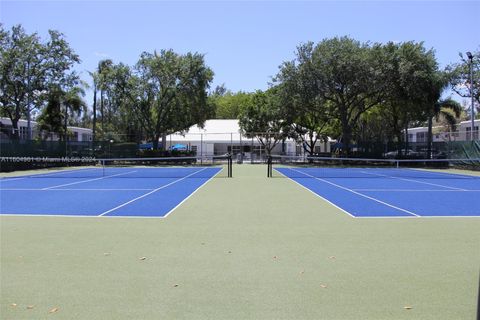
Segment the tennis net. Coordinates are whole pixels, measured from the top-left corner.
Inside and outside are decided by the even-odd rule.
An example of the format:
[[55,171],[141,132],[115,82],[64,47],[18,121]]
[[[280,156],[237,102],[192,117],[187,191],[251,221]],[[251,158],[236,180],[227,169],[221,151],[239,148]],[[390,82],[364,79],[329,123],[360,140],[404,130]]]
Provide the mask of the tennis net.
[[94,178],[98,177],[113,178],[197,178],[224,177],[232,177],[232,160],[230,155],[199,157],[168,157],[146,158],[110,158],[106,159],[86,158],[56,158],[34,157],[0,157],[1,178],[21,177],[40,178]]
[[410,178],[443,179],[454,178],[461,179],[470,178],[480,179],[480,159],[373,159],[351,158],[340,158],[301,156],[270,156],[267,160],[267,177],[274,177],[307,178],[378,178],[401,177]]

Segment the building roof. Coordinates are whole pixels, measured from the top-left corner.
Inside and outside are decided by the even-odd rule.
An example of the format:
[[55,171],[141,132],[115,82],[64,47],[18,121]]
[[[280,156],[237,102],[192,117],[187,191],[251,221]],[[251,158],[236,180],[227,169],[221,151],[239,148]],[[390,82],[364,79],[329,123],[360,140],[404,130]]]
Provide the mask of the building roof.
[[[178,133],[167,136],[167,141],[183,142],[204,141],[222,143],[220,142],[243,141],[250,141],[255,140],[254,143],[256,143],[256,139],[249,138],[239,132],[241,132],[238,119],[213,119],[206,121],[203,128],[201,128],[196,125],[190,127],[183,135]],[[293,142],[292,138],[286,140]],[[330,138],[328,138],[329,141],[334,141]]]
[[[68,128],[77,130],[78,131],[82,131],[87,133],[91,133],[93,130],[89,128],[78,127],[72,126],[68,126]],[[5,125],[12,125],[12,122],[10,118],[4,117],[0,117],[0,123],[4,124]],[[18,126],[21,127],[26,127],[28,121],[23,119],[19,119],[18,122]],[[37,123],[36,121],[32,120],[31,119],[31,124],[32,128],[35,127],[36,127]]]
[[[471,125],[471,120],[465,120],[467,121],[462,121],[458,123],[457,124],[457,131],[462,128],[469,128]],[[409,132],[418,132],[427,131],[428,129],[427,125],[422,127],[413,127],[408,129]],[[480,119],[476,119],[475,118],[474,123],[475,126],[480,125]],[[446,127],[444,126],[433,126],[432,129],[441,128]]]
[[223,142],[245,140],[250,140],[250,139],[240,134],[240,130],[239,121],[236,119],[231,120],[219,119],[206,120],[203,128],[201,128],[196,125],[192,126],[183,134],[178,133],[167,136],[167,140],[178,141],[200,141]]

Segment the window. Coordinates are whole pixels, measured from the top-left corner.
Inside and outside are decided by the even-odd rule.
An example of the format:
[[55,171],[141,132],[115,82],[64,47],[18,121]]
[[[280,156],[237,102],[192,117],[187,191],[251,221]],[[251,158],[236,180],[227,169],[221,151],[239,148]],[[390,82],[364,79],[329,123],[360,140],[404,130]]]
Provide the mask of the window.
[[419,132],[417,133],[416,134],[416,142],[426,142],[427,140],[427,133],[425,132]]
[[86,133],[82,133],[81,138],[82,136],[82,141],[91,141],[92,139],[92,138],[91,134]]
[[[466,127],[466,141],[470,141],[472,140],[471,127]],[[473,138],[473,139],[478,140],[479,138],[479,128],[478,126],[474,127]]]
[[28,128],[23,126],[22,125],[19,129],[20,135],[20,139],[23,140],[27,140],[28,138]]

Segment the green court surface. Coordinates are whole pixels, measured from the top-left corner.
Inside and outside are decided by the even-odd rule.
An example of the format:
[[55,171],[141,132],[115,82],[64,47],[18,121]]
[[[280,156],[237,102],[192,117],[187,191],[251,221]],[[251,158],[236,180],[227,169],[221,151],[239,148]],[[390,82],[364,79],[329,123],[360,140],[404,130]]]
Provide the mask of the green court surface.
[[165,219],[76,217],[0,217],[1,262],[0,319],[314,319],[476,319],[480,258],[480,218],[408,218],[354,219],[289,179],[267,179],[265,165],[244,165],[234,166],[234,178],[212,179]]

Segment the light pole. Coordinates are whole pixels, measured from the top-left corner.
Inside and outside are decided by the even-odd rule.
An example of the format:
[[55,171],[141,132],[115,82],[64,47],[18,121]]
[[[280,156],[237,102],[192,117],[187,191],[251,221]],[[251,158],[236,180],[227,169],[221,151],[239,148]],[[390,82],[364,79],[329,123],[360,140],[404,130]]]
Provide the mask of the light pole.
[[475,119],[474,114],[474,97],[473,84],[474,86],[473,79],[473,56],[471,52],[466,52],[467,57],[470,61],[470,85],[471,105],[471,139],[473,142],[474,138],[474,127],[475,129],[474,122]]

